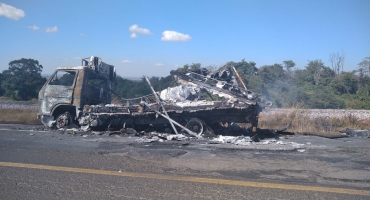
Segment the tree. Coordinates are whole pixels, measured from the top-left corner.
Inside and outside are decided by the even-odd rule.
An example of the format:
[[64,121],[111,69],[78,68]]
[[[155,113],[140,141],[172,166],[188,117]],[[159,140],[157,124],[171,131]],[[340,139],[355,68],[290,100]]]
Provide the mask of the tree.
[[362,62],[358,63],[359,85],[358,93],[366,96],[370,96],[370,57],[365,57]]
[[2,87],[1,86],[4,79],[3,75],[1,73],[0,75],[0,95],[1,97],[4,93],[4,91]]
[[186,72],[188,70],[196,70],[201,69],[201,64],[199,63],[192,63],[191,65],[187,64],[182,67],[180,67],[174,71],[181,73]]
[[306,67],[305,72],[304,72],[307,76],[306,80],[309,81],[313,81],[311,82],[315,85],[319,85],[322,81],[323,78],[332,78],[330,77],[334,76],[334,71],[332,70],[328,67],[324,66],[324,63],[320,60],[312,60],[314,61],[309,61],[308,65]]
[[291,60],[286,60],[282,62],[284,63],[283,64],[287,72],[289,72],[291,71],[289,70],[295,66],[295,63]]
[[292,73],[291,69],[295,66],[295,63],[291,60],[287,60],[283,61],[282,67],[283,65],[285,69],[285,73],[286,73],[288,78],[291,78],[292,77]]
[[306,97],[307,98],[303,99],[304,105],[308,108],[330,109],[340,109],[345,108],[345,103],[335,95],[333,93],[329,88],[325,87],[319,85],[318,87],[317,85],[314,91],[306,91],[305,93]]
[[358,82],[357,78],[353,72],[343,72],[341,76],[339,78],[335,79],[331,82],[331,85],[335,92],[340,95],[345,93],[350,94],[356,94],[356,93],[358,89]]
[[364,75],[370,76],[370,57],[365,57],[367,58],[364,58],[362,62],[358,63],[358,67],[360,74],[360,76],[366,76]]
[[239,73],[240,74],[248,75],[252,76],[257,74],[258,69],[255,62],[246,62],[244,58],[241,62],[229,62],[224,66],[234,66]]
[[344,52],[342,50],[342,54],[338,53],[334,53],[330,55],[330,60],[332,67],[332,69],[335,73],[335,77],[339,77],[340,75],[343,71],[343,69],[345,58]]
[[23,58],[19,60],[10,61],[8,70],[4,70],[2,73],[4,79],[1,85],[5,92],[5,96],[8,96],[15,100],[28,100],[32,98],[37,98],[39,91],[43,85],[47,80],[41,76],[41,74],[43,67],[37,60],[31,59],[27,59]]
[[264,83],[272,83],[279,79],[282,80],[284,79],[284,72],[283,67],[279,64],[276,64],[272,65],[267,65],[262,67],[258,69],[258,76],[261,77]]

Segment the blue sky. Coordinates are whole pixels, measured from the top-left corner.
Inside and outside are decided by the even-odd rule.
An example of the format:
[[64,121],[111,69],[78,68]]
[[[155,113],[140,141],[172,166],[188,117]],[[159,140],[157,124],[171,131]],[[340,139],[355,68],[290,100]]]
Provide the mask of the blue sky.
[[93,0],[85,1],[19,0],[0,0],[0,71],[7,69],[10,61],[22,58],[32,58],[38,60],[44,67],[43,74],[51,74],[56,67],[80,65],[80,59],[94,55],[102,58],[104,62],[115,65],[118,74],[124,77],[155,76],[168,76],[170,70],[192,63],[201,63],[203,67],[224,65],[227,61],[255,61],[258,67],[280,63],[286,60],[293,60],[298,68],[303,68],[309,60],[321,59],[326,66],[330,66],[329,55],[344,51],[345,57],[344,71],[348,71],[357,69],[357,64],[370,55],[370,0],[261,0],[257,1],[239,0],[167,0],[103,1]]

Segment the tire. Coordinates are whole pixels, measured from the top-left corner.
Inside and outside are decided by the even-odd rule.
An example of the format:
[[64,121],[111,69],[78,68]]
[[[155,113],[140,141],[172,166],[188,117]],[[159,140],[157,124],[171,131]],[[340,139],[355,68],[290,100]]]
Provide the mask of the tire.
[[203,121],[197,118],[193,118],[191,119],[187,122],[185,126],[186,128],[200,136],[201,135],[207,130],[207,129]]
[[71,113],[66,112],[64,113],[63,113],[57,116],[56,121],[56,126],[59,130],[59,128],[63,128],[68,126],[72,124],[72,118],[70,114]]

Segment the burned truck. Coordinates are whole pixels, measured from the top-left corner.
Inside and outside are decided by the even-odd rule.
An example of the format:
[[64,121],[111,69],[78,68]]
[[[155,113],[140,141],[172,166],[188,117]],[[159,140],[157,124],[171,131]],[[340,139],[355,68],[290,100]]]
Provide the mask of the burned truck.
[[[149,127],[162,131],[176,133],[181,131],[197,137],[207,133],[213,133],[216,126],[229,123],[250,123],[254,132],[258,124],[258,114],[267,106],[271,106],[270,102],[263,99],[257,94],[244,88],[239,87],[230,66],[213,73],[205,69],[189,70],[181,73],[173,72],[172,74],[180,85],[160,91],[155,91],[147,77],[145,77],[153,93],[148,95],[133,99],[123,99],[113,91],[116,74],[114,66],[104,63],[99,57],[93,57],[82,59],[82,66],[58,67],[39,92],[39,110],[37,116],[45,126],[58,128],[62,128],[75,124],[86,130],[93,129],[123,129],[132,128],[138,131],[147,129]],[[112,103],[113,96],[122,103]]]

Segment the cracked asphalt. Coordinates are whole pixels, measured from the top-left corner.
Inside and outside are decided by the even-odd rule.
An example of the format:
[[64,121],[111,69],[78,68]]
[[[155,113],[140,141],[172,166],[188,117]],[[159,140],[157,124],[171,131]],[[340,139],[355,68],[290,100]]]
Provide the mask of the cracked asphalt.
[[147,143],[139,141],[137,137],[103,134],[105,135],[62,134],[56,131],[41,130],[28,125],[9,125],[1,124],[0,129],[0,199],[370,199],[370,138],[348,138],[330,139],[311,136],[283,136],[279,138],[280,143],[254,143],[246,146],[214,143],[208,140],[168,141]]

